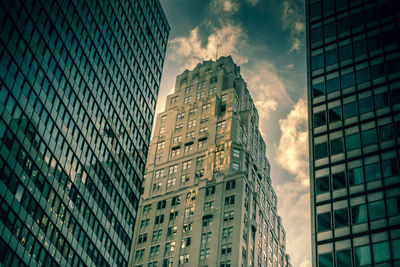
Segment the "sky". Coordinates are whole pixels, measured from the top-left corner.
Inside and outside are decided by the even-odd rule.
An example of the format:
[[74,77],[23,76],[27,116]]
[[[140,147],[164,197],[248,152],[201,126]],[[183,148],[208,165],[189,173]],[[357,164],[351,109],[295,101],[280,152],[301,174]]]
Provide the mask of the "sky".
[[241,73],[247,85],[260,116],[260,130],[267,145],[267,156],[271,164],[271,179],[278,196],[278,213],[282,218],[287,238],[286,245],[293,267],[311,267],[311,250],[309,194],[307,114],[305,31],[304,0],[160,0],[162,6],[171,27],[159,94],[156,113],[164,111],[166,96],[173,92],[176,77],[186,69],[192,70],[200,61],[215,59],[218,45],[218,57],[231,55],[235,63],[241,67]]

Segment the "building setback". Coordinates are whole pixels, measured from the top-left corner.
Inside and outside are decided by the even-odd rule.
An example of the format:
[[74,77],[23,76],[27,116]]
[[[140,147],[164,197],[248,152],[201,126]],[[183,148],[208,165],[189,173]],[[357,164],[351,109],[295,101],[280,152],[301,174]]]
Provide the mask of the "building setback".
[[131,1],[82,1],[58,0],[50,1],[0,1],[0,217],[0,266],[126,266],[128,262],[145,163],[169,30],[169,26],[158,1],[135,0]]
[[330,1],[306,0],[307,18],[308,90],[311,193],[312,257],[313,266],[400,266],[400,189],[399,166],[400,117],[400,13],[398,1],[392,0],[383,1],[365,0],[350,1],[344,0]]
[[144,192],[141,198],[129,266],[219,266],[223,267],[238,266],[287,266],[288,258],[285,247],[285,231],[277,212],[277,198],[271,183],[269,172],[270,166],[265,154],[265,144],[258,128],[258,114],[245,83],[240,74],[240,69],[229,57],[220,57],[217,61],[207,61],[199,64],[191,71],[187,70],[177,77],[174,93],[168,95],[165,111],[157,115],[155,130],[150,146],[148,160],[145,173]]

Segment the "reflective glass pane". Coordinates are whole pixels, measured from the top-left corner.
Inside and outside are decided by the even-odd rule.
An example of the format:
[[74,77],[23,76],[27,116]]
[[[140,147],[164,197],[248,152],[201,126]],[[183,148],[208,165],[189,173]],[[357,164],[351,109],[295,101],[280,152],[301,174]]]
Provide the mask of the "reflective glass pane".
[[366,113],[372,111],[373,111],[373,102],[372,97],[367,97],[365,98],[359,99],[359,110],[360,114]]
[[365,177],[367,182],[379,179],[381,178],[381,170],[379,162],[378,163],[370,164],[365,166]]
[[333,190],[341,189],[346,187],[346,179],[345,172],[342,172],[333,174],[332,173]]
[[386,141],[392,139],[394,136],[392,124],[389,124],[379,127],[379,140],[382,141]]
[[398,240],[392,240],[392,248],[393,258],[397,260],[400,259],[400,239],[396,239]]
[[375,102],[375,106],[377,109],[386,107],[389,103],[388,93],[386,92],[374,96]]
[[344,119],[350,118],[357,115],[357,106],[356,102],[353,102],[343,105],[343,111]]
[[371,254],[369,245],[365,245],[367,246],[356,247],[354,250],[355,265],[358,266],[363,266],[371,264]]
[[335,36],[336,34],[336,23],[335,21],[324,25],[324,28],[325,38]]
[[311,64],[313,72],[315,70],[322,69],[324,66],[324,59],[323,54],[317,54],[319,55],[312,56],[312,60]]
[[359,56],[365,54],[367,51],[367,44],[365,39],[361,39],[361,40],[355,42],[354,45],[354,52],[355,56]]
[[360,70],[356,72],[356,77],[357,83],[362,83],[368,81],[370,79],[369,70],[370,69],[367,68]]
[[342,106],[339,106],[335,107],[329,110],[329,121],[330,123],[342,120],[341,107]]
[[347,46],[340,47],[339,50],[340,60],[346,60],[352,58],[352,49],[351,45],[347,45]]
[[313,97],[317,97],[325,94],[325,92],[324,83],[322,82],[323,83],[315,84],[311,87],[313,87]]
[[375,79],[383,77],[385,75],[384,64],[382,63],[381,63],[371,66],[371,75],[372,79]]
[[327,92],[328,94],[333,92],[341,90],[340,89],[339,78],[337,77],[329,80],[327,80],[326,88],[327,86]]
[[348,211],[346,207],[345,209],[335,210],[334,213],[335,224],[335,228],[346,226],[348,225]]
[[318,232],[326,231],[331,229],[331,219],[330,212],[326,213],[325,213],[317,215],[318,227]]
[[383,242],[372,244],[374,262],[377,263],[385,262],[390,260],[390,253],[389,242],[385,241],[387,242]]
[[332,267],[333,265],[333,261],[332,254],[330,253],[326,254],[320,255],[318,257],[319,264],[319,267]]
[[369,130],[362,131],[362,137],[363,145],[365,146],[378,143],[377,142],[377,136],[375,128],[373,128]]
[[316,194],[320,194],[324,193],[329,192],[329,177],[327,176],[325,177],[317,178],[316,181]]
[[350,185],[355,185],[362,184],[364,181],[364,175],[363,168],[361,167],[357,167],[359,168],[350,169],[348,173],[349,173],[349,181]]
[[370,220],[375,220],[384,218],[386,216],[384,201],[382,200],[378,201],[368,203],[368,207]]
[[326,124],[326,118],[325,111],[321,112],[319,112],[315,114],[314,115],[314,127],[318,127]]
[[319,159],[329,156],[328,155],[327,143],[326,142],[324,143],[315,145],[315,158],[316,160]]
[[347,250],[337,251],[336,254],[336,265],[342,267],[350,267],[352,266],[351,255],[351,250],[349,249]]
[[342,137],[340,138],[336,138],[338,139],[331,140],[331,155],[333,155],[343,153],[343,139]]
[[311,35],[310,37],[311,43],[313,43],[317,42],[322,41],[322,27],[319,27],[315,29],[312,29],[310,35]]
[[326,65],[327,66],[329,66],[337,63],[338,61],[338,56],[337,49],[333,49],[333,50],[328,51],[325,53]]
[[383,161],[382,160],[382,164],[383,176],[385,177],[389,177],[394,175],[398,175],[399,171],[398,170],[397,160],[395,159],[391,159]]
[[342,76],[341,77],[341,83],[342,89],[343,89],[354,86],[355,84],[354,75],[353,73],[349,73],[347,74],[346,74]]
[[358,133],[354,133],[356,134],[353,134],[346,136],[346,149],[350,151],[351,150],[355,149],[360,148],[361,144],[360,139],[360,134]]

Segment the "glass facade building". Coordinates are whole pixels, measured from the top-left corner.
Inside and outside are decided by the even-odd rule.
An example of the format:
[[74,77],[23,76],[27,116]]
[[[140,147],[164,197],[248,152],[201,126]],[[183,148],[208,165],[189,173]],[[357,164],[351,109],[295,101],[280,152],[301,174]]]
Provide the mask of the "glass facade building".
[[311,209],[313,266],[400,266],[400,188],[399,165],[400,119],[400,14],[398,1],[392,0],[336,0],[306,0],[307,18],[308,94],[309,122]]
[[169,26],[158,1],[135,0],[131,1],[50,1],[17,0],[13,1],[0,1],[0,219],[0,266],[126,266],[128,262],[145,163],[169,30]]

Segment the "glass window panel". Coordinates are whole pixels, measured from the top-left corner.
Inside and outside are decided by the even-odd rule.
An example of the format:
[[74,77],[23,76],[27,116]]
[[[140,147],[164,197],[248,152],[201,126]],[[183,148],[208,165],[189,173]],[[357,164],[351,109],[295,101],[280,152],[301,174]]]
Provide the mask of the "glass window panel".
[[372,111],[373,111],[373,101],[371,96],[365,98],[359,99],[359,110],[360,114],[366,113]]
[[363,23],[363,14],[362,12],[358,12],[351,15],[351,23],[353,28],[361,26]]
[[313,97],[316,97],[321,96],[325,94],[324,82],[321,83],[317,84],[316,84],[312,86],[313,88]]
[[326,213],[325,213],[317,215],[318,227],[318,232],[321,232],[332,229],[331,228],[331,217],[330,212]]
[[378,49],[380,46],[380,39],[378,35],[376,35],[368,37],[368,45],[369,51],[372,51]]
[[329,123],[330,123],[342,120],[341,107],[342,106],[338,106],[336,107],[335,107],[331,109],[329,109]]
[[335,21],[324,25],[324,28],[325,38],[335,36],[336,34],[336,23]]
[[354,149],[360,148],[361,144],[360,139],[360,134],[358,133],[354,133],[356,134],[353,134],[346,136],[346,148],[349,152],[350,151]]
[[315,160],[320,159],[328,156],[328,154],[327,143],[325,142],[320,144],[315,145]]
[[368,130],[362,131],[362,141],[364,146],[370,145],[372,144],[376,144],[377,142],[377,136],[375,128],[373,128]]
[[358,266],[363,266],[371,264],[371,254],[369,245],[364,245],[366,246],[355,247],[354,250],[355,265]]
[[364,68],[366,69],[362,69],[356,72],[356,77],[357,83],[362,83],[368,81],[370,79],[369,70],[368,68]]
[[368,203],[369,216],[370,220],[374,220],[381,219],[386,217],[385,213],[385,208],[384,201],[382,200],[378,201]]
[[337,77],[329,80],[327,80],[326,88],[327,86],[327,92],[328,94],[333,92],[341,90],[340,89],[339,78]]
[[392,240],[392,247],[393,259],[398,260],[396,259],[400,259],[400,239],[396,239],[398,240]]
[[389,105],[389,101],[388,94],[389,93],[385,92],[374,96],[375,104],[375,105],[377,109],[387,107]]
[[335,224],[335,228],[347,226],[348,224],[348,211],[346,207],[345,209],[335,210],[334,213]]
[[349,182],[351,186],[361,184],[364,182],[364,175],[363,168],[361,167],[357,167],[359,168],[350,169],[348,173],[349,178]]
[[381,178],[381,171],[379,161],[378,163],[370,164],[365,166],[365,177],[367,182],[379,179]]
[[357,114],[357,106],[356,102],[353,102],[343,105],[343,111],[344,119],[350,118],[356,116]]
[[326,65],[327,66],[329,66],[337,63],[338,61],[338,56],[337,49],[333,49],[333,50],[328,51],[325,53]]
[[340,60],[343,61],[341,60],[346,60],[352,58],[352,47],[351,45],[347,45],[347,46],[340,47],[339,50]]
[[313,43],[317,42],[322,41],[322,27],[318,27],[318,28],[311,30],[310,36],[311,42],[312,43]]
[[320,16],[321,14],[321,4],[322,3],[318,2],[316,3],[315,3],[311,5],[310,6],[310,15],[311,19],[313,17]]
[[395,159],[391,159],[383,161],[382,160],[382,164],[383,176],[386,177],[392,176],[394,175],[398,175],[399,173],[398,169],[397,160]]
[[383,77],[385,75],[384,64],[385,63],[381,63],[371,66],[371,75],[372,79],[375,79]]
[[333,265],[333,258],[331,253],[329,253],[327,254],[319,255],[318,258],[319,263],[319,267],[332,267]]
[[384,242],[376,243],[372,245],[373,253],[374,263],[379,263],[387,261],[391,260],[390,259],[390,253],[389,242],[385,241],[387,242]]
[[351,250],[349,249],[345,250],[339,251],[336,252],[336,265],[342,267],[351,267],[352,265],[351,254]]
[[330,144],[331,146],[331,155],[333,155],[343,153],[343,137],[335,139],[333,139]]
[[388,215],[389,217],[396,216],[400,215],[400,197],[398,196],[393,198],[387,199],[387,203]]
[[315,114],[314,115],[314,127],[318,127],[326,124],[326,118],[325,111],[321,112],[319,112]]
[[324,0],[323,3],[323,9],[324,15],[327,15],[333,13],[335,5],[335,4],[334,0]]
[[355,84],[354,74],[353,73],[349,73],[347,74],[346,74],[342,76],[341,77],[341,83],[342,89],[348,88],[354,86]]
[[367,222],[367,212],[366,205],[364,204],[360,205],[351,207],[352,224],[358,224]]
[[338,31],[339,33],[343,33],[349,31],[350,29],[350,22],[349,17],[345,17],[345,18],[338,20]]
[[315,70],[322,69],[324,66],[324,59],[323,54],[317,54],[319,55],[312,56],[312,61],[311,63],[313,72]]
[[333,190],[341,189],[346,187],[346,177],[345,172],[342,172],[333,174],[332,173]]
[[365,39],[361,39],[361,40],[354,42],[354,52],[355,56],[357,56],[365,54],[367,51],[367,44]]
[[378,131],[379,133],[379,140],[382,141],[387,141],[393,138],[394,136],[394,134],[392,124],[389,124],[379,127]]
[[320,194],[324,193],[329,192],[329,177],[327,176],[325,177],[323,177],[316,179],[316,194]]

